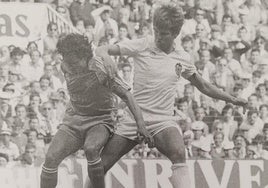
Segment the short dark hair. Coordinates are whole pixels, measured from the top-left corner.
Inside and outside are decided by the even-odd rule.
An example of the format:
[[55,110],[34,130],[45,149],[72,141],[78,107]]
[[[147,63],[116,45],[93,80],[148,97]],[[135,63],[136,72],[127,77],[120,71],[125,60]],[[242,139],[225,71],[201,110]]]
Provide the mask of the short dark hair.
[[179,34],[181,29],[184,22],[184,16],[183,11],[181,8],[181,7],[173,5],[174,4],[166,4],[168,5],[163,5],[156,9],[153,16],[153,25],[157,28],[167,28],[174,34]]
[[80,34],[76,34],[72,33],[73,34],[69,34],[60,38],[57,44],[57,50],[63,57],[69,54],[74,54],[78,57],[83,58],[90,59],[93,57],[92,46],[91,48],[91,43],[89,43],[87,38]]
[[18,47],[16,47],[11,51],[10,56],[13,57],[17,55],[23,56],[25,54],[23,50],[22,50]]

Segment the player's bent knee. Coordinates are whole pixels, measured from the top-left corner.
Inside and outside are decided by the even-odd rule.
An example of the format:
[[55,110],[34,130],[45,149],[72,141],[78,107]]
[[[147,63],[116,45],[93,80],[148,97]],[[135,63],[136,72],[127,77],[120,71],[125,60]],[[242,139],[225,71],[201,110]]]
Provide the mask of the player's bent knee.
[[85,154],[87,158],[87,160],[91,160],[89,161],[95,160],[95,159],[100,157],[100,148],[98,146],[94,145],[89,145],[84,147]]
[[186,159],[185,155],[185,151],[184,147],[181,147],[177,149],[177,151],[172,152],[170,156],[169,157],[171,161],[173,164],[178,163],[185,163]]

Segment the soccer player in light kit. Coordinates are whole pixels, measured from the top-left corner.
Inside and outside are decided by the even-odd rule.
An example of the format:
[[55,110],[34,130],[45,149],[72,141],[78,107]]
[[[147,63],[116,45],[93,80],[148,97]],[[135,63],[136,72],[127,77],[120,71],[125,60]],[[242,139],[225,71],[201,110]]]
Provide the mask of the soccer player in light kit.
[[[137,130],[138,134],[145,138],[145,142],[149,142],[153,145],[153,140],[149,133],[145,128],[145,123],[142,116],[141,111],[129,91],[129,88],[115,75],[112,62],[106,62],[101,58],[97,57],[93,57],[92,52],[91,45],[83,35],[77,34],[70,34],[60,39],[57,45],[57,50],[63,57],[62,69],[67,83],[67,87],[70,95],[70,102],[65,113],[62,125],[54,137],[46,155],[45,163],[42,168],[41,179],[41,188],[55,188],[57,184],[57,170],[59,165],[64,158],[83,147],[86,155],[88,167],[88,175],[94,188],[104,188],[104,171],[102,161],[100,157],[101,150],[113,133],[114,125],[111,114],[113,107],[113,94],[117,95],[124,100],[133,114],[137,123],[138,128]],[[118,144],[116,147],[120,147]]]
[[[190,60],[190,56],[181,48],[176,48],[174,40],[179,34],[184,22],[184,16],[181,8],[174,5],[168,4],[157,8],[154,13],[153,19],[154,37],[149,37],[133,40],[121,42],[114,45],[102,46],[96,49],[96,55],[100,56],[108,61],[111,55],[119,55],[132,57],[134,62],[134,83],[133,94],[142,111],[147,129],[154,138],[155,147],[172,162],[172,171],[171,182],[174,188],[190,188],[190,180],[188,168],[185,159],[185,152],[182,135],[173,113],[173,108],[176,94],[175,92],[177,79],[181,76],[188,80],[203,93],[211,97],[231,103],[235,105],[246,106],[248,102],[243,99],[233,97],[227,93],[222,91],[205,80],[198,74],[194,65]],[[109,170],[122,156],[128,152],[137,144],[136,140],[136,127],[134,119],[128,109],[126,115],[122,118],[118,127],[115,133],[105,146],[102,152],[101,156],[105,172]]]

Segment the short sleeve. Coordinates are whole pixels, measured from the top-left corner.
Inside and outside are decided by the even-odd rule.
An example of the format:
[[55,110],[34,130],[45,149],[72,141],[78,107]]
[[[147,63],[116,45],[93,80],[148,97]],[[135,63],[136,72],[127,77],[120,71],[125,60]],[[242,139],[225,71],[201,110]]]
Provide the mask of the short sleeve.
[[182,68],[181,76],[186,79],[187,79],[193,75],[193,74],[197,72],[196,68],[193,62],[191,62],[191,60],[190,56],[187,52],[183,51],[181,51],[180,54],[180,59],[179,61],[181,62]]
[[117,45],[119,46],[121,55],[126,56],[130,56],[132,57],[137,55],[138,53],[146,48],[147,48],[148,44],[148,38],[140,38],[142,39],[126,40],[128,41],[119,42]]
[[115,87],[120,87],[128,91],[132,90],[131,89],[130,86],[126,83],[118,76],[115,77],[115,78],[111,80],[110,84],[110,88],[113,92],[114,88]]

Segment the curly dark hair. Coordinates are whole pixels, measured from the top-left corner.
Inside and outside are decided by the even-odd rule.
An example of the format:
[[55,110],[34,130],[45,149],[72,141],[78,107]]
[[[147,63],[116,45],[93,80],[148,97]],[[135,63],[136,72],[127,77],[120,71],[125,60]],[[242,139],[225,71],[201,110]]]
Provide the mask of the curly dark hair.
[[63,35],[61,36],[57,44],[57,52],[64,56],[62,57],[69,55],[75,55],[80,58],[82,58],[91,59],[93,56],[92,48],[91,46],[91,42],[88,42],[88,39],[84,36],[80,34],[76,34],[72,33],[73,34]]

